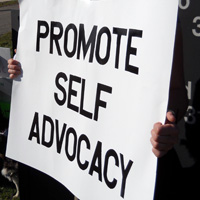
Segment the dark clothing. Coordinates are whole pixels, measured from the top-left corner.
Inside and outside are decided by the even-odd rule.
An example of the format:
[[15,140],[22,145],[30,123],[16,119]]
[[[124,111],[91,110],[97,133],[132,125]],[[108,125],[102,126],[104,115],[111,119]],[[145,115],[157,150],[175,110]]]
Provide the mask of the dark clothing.
[[163,157],[158,159],[157,171],[156,184],[155,191],[154,200],[194,200],[199,199],[199,183],[198,185],[199,177],[199,164],[196,163],[193,167],[189,168],[183,168],[180,163],[179,159],[174,149],[172,149]]
[[19,180],[20,188],[20,200],[74,200],[74,198],[73,194],[69,192],[69,190],[61,184],[54,179],[47,175],[39,171],[27,166],[23,164],[19,164],[19,170],[20,182]]

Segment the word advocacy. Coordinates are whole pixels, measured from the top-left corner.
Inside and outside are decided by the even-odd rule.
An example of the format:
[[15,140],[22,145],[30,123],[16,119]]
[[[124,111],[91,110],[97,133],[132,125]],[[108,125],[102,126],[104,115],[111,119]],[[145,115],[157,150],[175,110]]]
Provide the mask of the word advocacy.
[[[125,166],[124,155],[120,153],[119,155],[114,149],[110,149],[106,152],[103,159],[102,150],[102,142],[98,141],[94,150],[89,139],[85,134],[78,135],[74,128],[69,126],[65,123],[62,124],[62,127],[59,123],[59,120],[55,119],[54,121],[50,116],[43,115],[42,119],[42,123],[38,122],[40,121],[39,117],[39,113],[35,112],[30,132],[28,139],[32,141],[35,139],[37,143],[44,146],[48,148],[52,147],[53,144],[56,143],[56,148],[58,155],[64,149],[67,159],[71,162],[75,162],[76,161],[78,165],[81,170],[87,170],[88,168],[88,173],[93,177],[93,173],[97,173],[99,182],[102,182],[103,177],[107,186],[111,189],[115,188],[119,181],[115,178],[109,177],[108,169],[113,165],[121,169],[121,187],[120,196],[124,198],[127,178],[133,163],[130,159]],[[81,153],[85,150],[90,150],[94,151],[91,161],[82,159],[84,157]],[[65,139],[65,145],[63,148],[63,142]],[[42,127],[39,125],[42,124]],[[104,160],[104,163],[101,162]]]
[[[63,47],[65,55],[70,58],[74,57],[76,55],[76,59],[80,59],[81,49],[82,49],[83,56],[84,60],[90,48],[89,57],[89,62],[92,63],[95,56],[97,62],[101,65],[105,65],[109,60],[110,56],[112,39],[113,39],[110,29],[107,27],[103,27],[98,30],[98,26],[93,26],[93,27],[89,35],[88,41],[86,38],[85,28],[84,24],[80,24],[78,29],[73,23],[67,25],[64,31],[63,25],[59,22],[51,21],[50,25],[45,21],[40,21],[39,19],[37,26],[37,32],[36,51],[40,52],[41,47],[40,46],[42,39],[46,39],[49,35],[50,44],[49,42],[49,53],[53,54],[55,50],[54,47],[56,47],[57,52],[59,56],[63,56],[62,55],[60,44],[60,40],[64,41]],[[116,35],[116,48],[114,58],[115,56],[115,68],[118,69],[119,67],[121,44],[122,37],[127,37],[127,44],[126,49],[122,49],[123,52],[126,52],[124,60],[125,65],[124,70],[135,74],[139,74],[139,67],[130,64],[131,56],[137,56],[137,48],[132,47],[132,41],[134,37],[142,38],[143,32],[142,30],[132,29],[127,30],[123,28],[114,27],[112,31],[113,34]],[[105,55],[101,55],[100,49],[105,48]],[[106,44],[102,43],[103,38],[106,38]]]

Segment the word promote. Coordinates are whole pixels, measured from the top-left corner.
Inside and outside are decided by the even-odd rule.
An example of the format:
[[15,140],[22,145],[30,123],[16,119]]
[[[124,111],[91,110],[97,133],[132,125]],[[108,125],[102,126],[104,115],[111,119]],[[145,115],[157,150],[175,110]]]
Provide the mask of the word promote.
[[[115,68],[118,69],[119,67],[120,51],[125,51],[126,55],[124,59],[124,70],[135,74],[139,74],[139,67],[130,64],[131,56],[137,56],[137,48],[132,46],[133,38],[142,38],[143,30],[131,29],[128,30],[123,28],[114,27],[112,31],[107,27],[103,27],[98,30],[98,26],[93,26],[91,31],[90,31],[88,40],[86,40],[86,32],[84,24],[80,24],[79,27],[72,23],[67,25],[65,29],[61,23],[53,21],[49,24],[45,21],[38,21],[37,34],[36,49],[37,53],[41,51],[41,41],[49,37],[49,53],[54,55],[55,47],[59,57],[63,55],[60,44],[64,43],[63,47],[64,53],[68,58],[76,57],[76,59],[80,59],[82,50],[83,59],[85,58],[90,48],[89,57],[89,62],[92,63],[95,57],[96,61],[101,65],[105,65],[109,61],[112,44],[113,39],[112,34],[116,35],[115,40],[116,46],[114,58],[115,58]],[[100,52],[102,42],[102,38],[106,38],[106,45],[103,57]],[[126,49],[121,49],[121,43],[122,37],[126,37],[127,41]],[[69,40],[72,44],[69,49]],[[64,42],[60,42],[61,38]]]

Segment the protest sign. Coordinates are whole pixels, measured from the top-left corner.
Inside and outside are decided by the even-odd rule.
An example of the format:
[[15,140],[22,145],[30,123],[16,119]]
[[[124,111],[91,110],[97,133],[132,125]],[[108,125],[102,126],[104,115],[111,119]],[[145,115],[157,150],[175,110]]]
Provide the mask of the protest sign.
[[17,58],[21,64],[23,72],[22,77],[15,81],[13,90],[7,156],[13,158],[42,171],[53,177],[62,183],[81,200],[97,199],[153,199],[156,168],[156,159],[151,151],[150,132],[155,122],[159,121],[164,122],[166,113],[176,25],[178,1],[170,0],[102,0],[98,1],[86,0],[55,0],[42,1],[21,0],[20,5],[20,26],[18,43]]

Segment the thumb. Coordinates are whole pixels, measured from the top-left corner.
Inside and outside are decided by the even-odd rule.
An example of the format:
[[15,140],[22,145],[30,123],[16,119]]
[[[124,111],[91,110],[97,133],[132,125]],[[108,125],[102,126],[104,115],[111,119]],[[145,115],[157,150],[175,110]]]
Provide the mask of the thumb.
[[168,111],[166,115],[166,120],[165,124],[175,124],[176,123],[176,119],[175,114],[173,111]]

